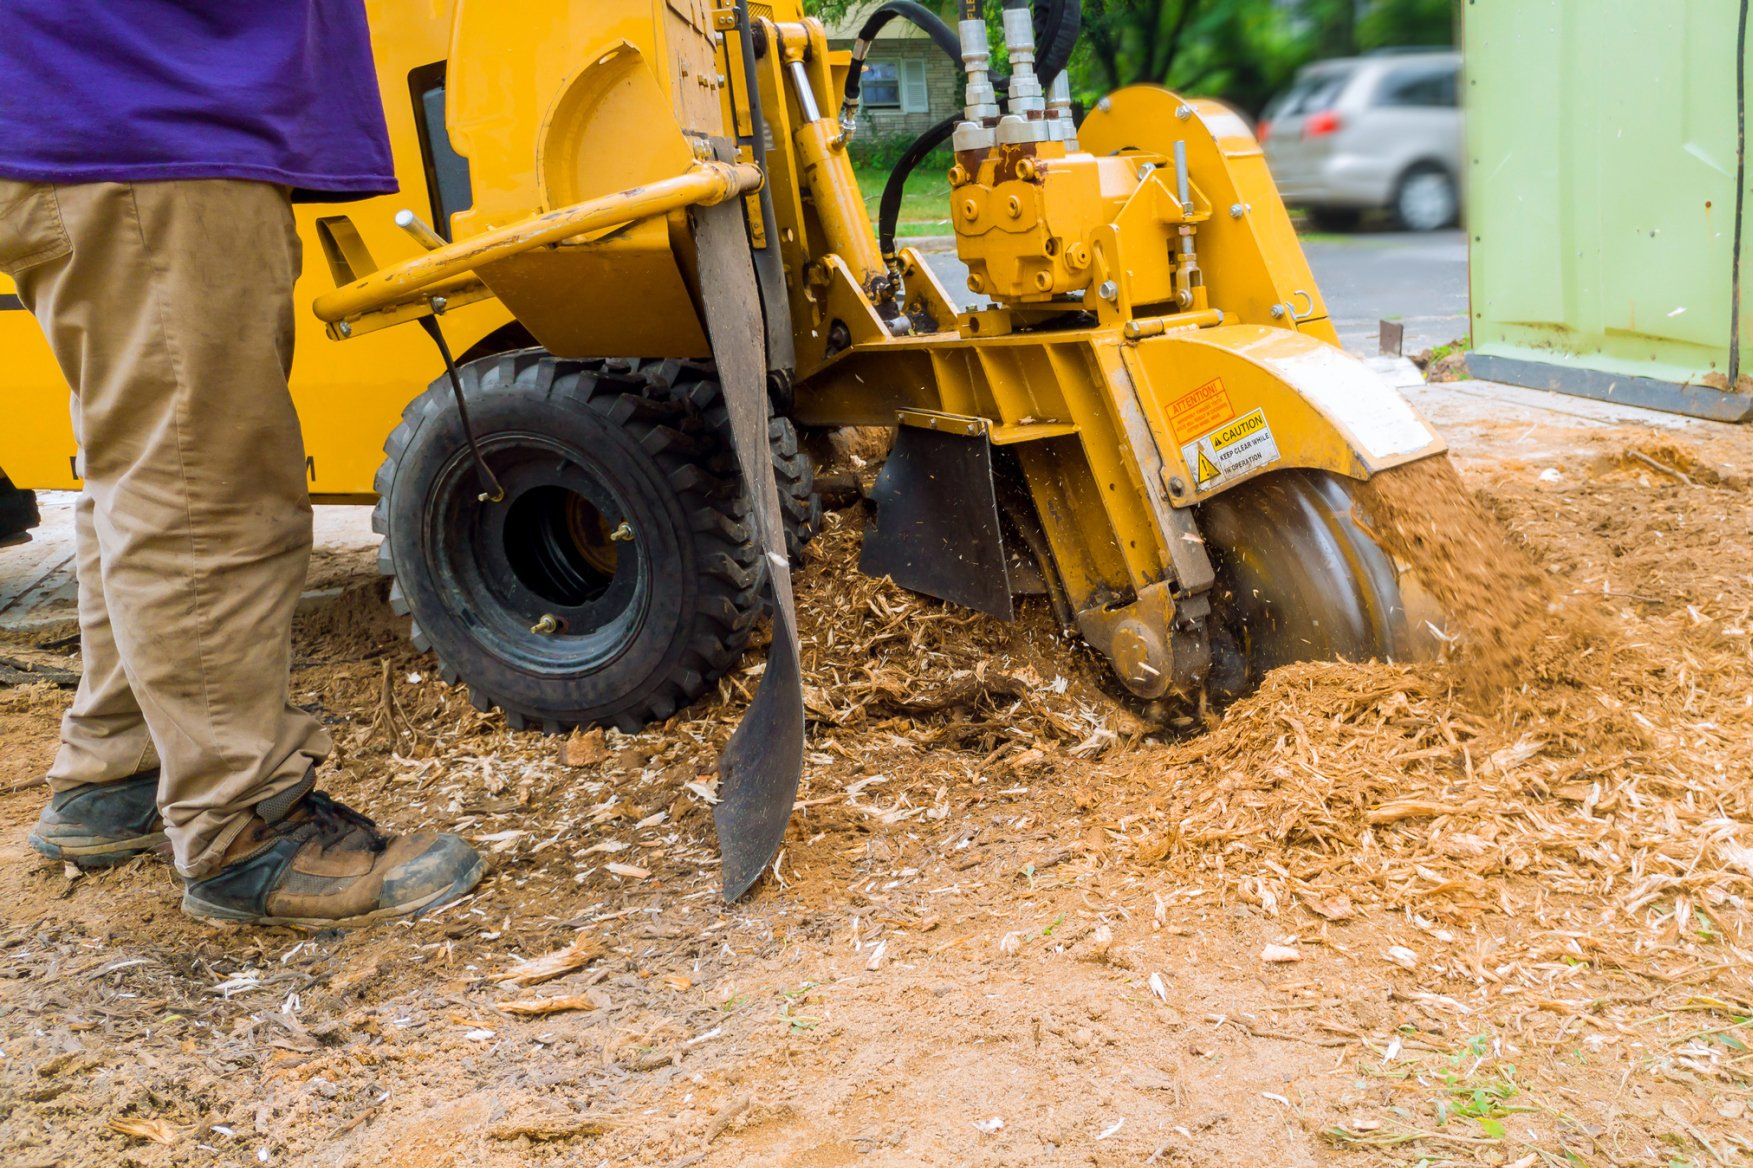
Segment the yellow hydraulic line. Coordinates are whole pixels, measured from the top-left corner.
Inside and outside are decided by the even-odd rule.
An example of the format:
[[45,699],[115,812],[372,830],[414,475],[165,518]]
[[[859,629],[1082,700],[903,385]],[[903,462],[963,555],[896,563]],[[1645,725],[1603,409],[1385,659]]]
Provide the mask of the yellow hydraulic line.
[[762,175],[756,166],[706,161],[698,164],[684,174],[564,207],[427,252],[408,261],[379,270],[355,282],[317,297],[312,308],[318,317],[329,324],[365,314],[413,296],[435,284],[533,248],[553,244],[592,231],[665,214],[690,205],[715,205],[759,189]]

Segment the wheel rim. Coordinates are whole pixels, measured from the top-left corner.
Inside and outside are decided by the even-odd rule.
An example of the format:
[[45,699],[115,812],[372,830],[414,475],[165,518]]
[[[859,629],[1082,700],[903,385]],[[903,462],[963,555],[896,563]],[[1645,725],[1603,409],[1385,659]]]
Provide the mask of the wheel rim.
[[637,514],[605,466],[585,453],[535,433],[504,432],[481,439],[482,454],[506,493],[502,502],[484,501],[473,459],[464,450],[452,458],[435,478],[426,509],[424,545],[430,571],[455,600],[455,612],[478,642],[501,660],[527,672],[560,676],[605,667],[636,641],[651,602],[651,560],[641,544],[648,537],[664,538],[659,517]]
[[1217,701],[1232,700],[1254,689],[1268,670],[1294,661],[1389,659],[1406,655],[1409,643],[1397,569],[1360,522],[1350,490],[1334,475],[1294,469],[1269,475],[1225,493],[1200,508],[1200,521],[1217,570],[1210,625],[1213,662],[1209,691]]
[[1435,230],[1447,225],[1452,219],[1455,211],[1455,199],[1452,185],[1446,175],[1431,171],[1422,171],[1409,176],[1402,185],[1398,209],[1401,220],[1409,228],[1422,231]]

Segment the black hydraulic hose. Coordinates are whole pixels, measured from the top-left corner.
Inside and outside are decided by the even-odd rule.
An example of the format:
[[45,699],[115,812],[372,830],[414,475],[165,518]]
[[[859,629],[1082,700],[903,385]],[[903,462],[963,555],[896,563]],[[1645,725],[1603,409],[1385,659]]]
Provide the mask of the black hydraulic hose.
[[951,137],[962,116],[959,112],[947,117],[924,132],[911,144],[897,161],[885,185],[879,206],[879,244],[882,255],[887,259],[894,255],[898,219],[907,179],[920,162]]
[[1047,0],[1035,6],[1035,26],[1037,50],[1036,72],[1044,90],[1048,88],[1068,64],[1081,31],[1081,0]]
[[860,93],[861,77],[865,56],[878,33],[894,18],[901,17],[923,30],[931,39],[959,68],[961,64],[961,50],[959,36],[938,15],[914,0],[889,0],[872,13],[856,36],[844,90],[844,107],[849,110],[856,107]]

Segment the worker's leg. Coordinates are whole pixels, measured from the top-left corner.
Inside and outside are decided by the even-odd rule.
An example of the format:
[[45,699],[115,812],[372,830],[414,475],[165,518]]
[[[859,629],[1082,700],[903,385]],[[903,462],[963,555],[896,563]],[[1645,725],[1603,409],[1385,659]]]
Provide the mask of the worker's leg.
[[80,399],[84,470],[100,564],[101,590],[123,667],[162,758],[160,805],[181,873],[191,877],[212,873],[258,803],[299,785],[330,745],[316,721],[288,704],[291,617],[305,574],[311,539],[301,437],[286,385],[293,343],[292,287],[300,261],[287,194],[263,183],[204,181],[58,186],[50,206],[29,211],[48,243],[22,261],[1,251]]
[[[157,755],[139,705],[126,678],[103,596],[99,551],[93,521],[93,498],[87,493],[80,496],[75,511],[80,637],[82,673],[74,699],[62,722],[61,745],[47,776],[52,791],[59,793],[85,785],[113,783],[158,768]],[[75,401],[75,434],[79,431]]]
[[[41,854],[89,869],[121,863],[143,852],[169,850],[158,805],[160,771],[142,712],[123,671],[102,592],[100,558],[94,529],[92,498],[82,493],[75,510],[82,672],[74,700],[62,722],[61,745],[48,776],[52,796],[29,836],[29,844]],[[78,399],[74,401],[74,428],[78,434]]]

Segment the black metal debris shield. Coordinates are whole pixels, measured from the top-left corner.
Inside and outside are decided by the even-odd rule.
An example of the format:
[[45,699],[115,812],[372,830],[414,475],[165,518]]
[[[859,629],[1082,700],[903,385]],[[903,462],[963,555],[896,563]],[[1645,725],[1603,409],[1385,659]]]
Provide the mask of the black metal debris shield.
[[719,760],[720,800],[715,812],[725,898],[734,901],[753,885],[779,849],[795,799],[803,765],[804,715],[794,602],[768,436],[769,407],[766,385],[766,348],[758,289],[740,199],[693,211],[701,290],[710,341],[731,424],[733,441],[766,564],[773,599],[772,642],[758,691]]

